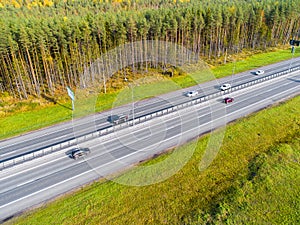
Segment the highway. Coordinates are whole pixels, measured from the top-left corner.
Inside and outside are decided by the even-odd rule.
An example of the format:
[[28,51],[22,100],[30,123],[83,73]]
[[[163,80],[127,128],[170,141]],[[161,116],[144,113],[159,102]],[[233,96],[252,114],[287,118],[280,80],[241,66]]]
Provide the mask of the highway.
[[[72,121],[33,132],[11,139],[0,141],[0,162],[23,154],[41,149],[71,140],[76,137],[90,133],[113,126],[108,120],[108,116],[121,113],[128,114],[130,119],[132,116],[132,109],[131,105],[127,105],[127,106],[116,108],[111,111],[108,111],[80,119],[76,119]],[[196,87],[188,88],[184,90],[180,90],[150,99],[141,101],[136,104],[134,110],[135,118],[158,111],[185,102],[192,100],[186,97],[183,93],[189,90],[198,90],[200,94],[192,99],[218,92],[219,85],[223,83],[230,83],[234,86],[276,73],[294,67],[299,66],[300,62],[299,57],[271,65],[263,67],[265,74],[258,76],[253,74],[256,70],[256,69],[221,79],[201,84]]]
[[[234,102],[227,105],[223,103],[223,96],[162,117],[155,118],[142,124],[120,130],[108,135],[90,140],[79,145],[91,148],[91,154],[84,159],[74,160],[69,157],[70,148],[64,149],[37,159],[5,169],[0,172],[0,222],[24,210],[47,201],[57,196],[89,182],[123,170],[168,148],[180,145],[187,141],[211,130],[225,125],[229,122],[271,105],[279,101],[300,94],[300,72],[295,72],[233,93],[229,96],[234,97]],[[96,122],[90,118],[79,119],[74,123],[66,123],[1,142],[0,148],[2,157],[12,156],[19,153],[48,145],[74,137],[73,129],[88,131],[86,122],[95,123],[97,129],[112,125],[107,122],[107,117],[112,112],[103,112],[94,117]],[[137,105],[136,111],[137,115],[159,109],[164,103],[175,104],[190,100],[182,94],[183,90],[179,90],[165,95],[161,97],[147,100]],[[229,82],[235,84],[258,78],[249,72],[239,74],[216,81],[208,82],[199,86],[202,93],[212,93],[216,91],[216,87],[221,83]],[[288,67],[291,62],[284,62],[277,64],[263,67],[266,75],[280,71]],[[115,110],[112,114],[118,113],[128,106],[124,106]],[[300,64],[299,59],[294,59],[293,66]],[[165,99],[162,105],[160,99]],[[196,88],[188,88],[192,90]]]

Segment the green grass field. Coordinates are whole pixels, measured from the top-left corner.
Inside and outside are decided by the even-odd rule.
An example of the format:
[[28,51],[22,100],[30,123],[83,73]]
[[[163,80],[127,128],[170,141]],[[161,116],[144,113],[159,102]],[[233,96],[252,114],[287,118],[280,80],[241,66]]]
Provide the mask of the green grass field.
[[254,160],[250,162],[249,169],[248,178],[241,181],[240,184],[233,188],[226,198],[214,208],[214,212],[211,211],[210,218],[213,223],[232,224],[299,224],[300,212],[300,139],[298,130],[298,135],[293,140],[289,140],[283,143],[272,146],[268,151],[257,156]]
[[[232,62],[230,66],[227,64],[218,66],[212,69],[214,75],[218,78],[232,74],[232,72],[234,68],[234,61],[236,62],[235,69],[235,73],[237,73],[249,70],[255,69],[255,68],[274,63],[280,61],[288,59],[290,59],[292,55],[290,51],[290,49],[279,49],[279,50],[262,53],[255,54],[248,56],[252,53],[249,52],[246,57],[243,57],[243,55],[239,56],[239,55],[234,56],[234,60],[232,58]],[[298,52],[295,52],[294,57],[296,57],[300,56],[300,51],[296,51]]]
[[[299,161],[300,95],[285,103],[266,109],[228,125],[226,131],[221,149],[210,166],[203,171],[199,172],[199,164],[206,149],[210,134],[181,146],[178,152],[188,151],[190,145],[196,144],[196,149],[192,157],[184,167],[173,176],[163,182],[141,187],[123,185],[110,181],[99,181],[82,188],[75,193],[60,198],[42,207],[9,222],[16,224],[169,224],[202,224],[206,223],[217,224],[278,224],[277,222],[294,224],[297,219],[300,205],[299,198]],[[145,165],[158,163],[169,155],[163,155],[145,163]],[[134,170],[120,176],[118,179],[129,179],[136,174]],[[218,135],[218,130],[214,132]]]
[[[23,102],[0,100],[0,140],[33,130],[41,128],[61,122],[69,120],[73,118],[71,107],[71,103],[66,96],[58,96],[49,100],[42,99],[42,103],[34,100]],[[216,78],[231,75],[234,67],[236,73],[283,60],[291,58],[290,50],[288,48],[283,50],[281,49],[265,53],[259,53],[251,55],[251,52],[244,52],[231,58],[232,62],[224,65],[214,66],[210,71],[206,70],[201,70],[201,72],[194,72],[187,76],[177,76],[170,80],[163,79],[158,79],[157,82],[151,83],[141,84],[133,88],[134,92],[135,100],[147,98],[172,91],[187,87]],[[100,94],[97,96],[85,97],[76,103],[79,107],[74,116],[81,116],[109,109],[117,105],[127,103],[131,101],[131,91],[128,87],[124,89],[105,94]],[[300,56],[300,51],[296,51],[295,56]],[[236,64],[233,63],[235,57]],[[121,95],[122,99],[118,99]]]

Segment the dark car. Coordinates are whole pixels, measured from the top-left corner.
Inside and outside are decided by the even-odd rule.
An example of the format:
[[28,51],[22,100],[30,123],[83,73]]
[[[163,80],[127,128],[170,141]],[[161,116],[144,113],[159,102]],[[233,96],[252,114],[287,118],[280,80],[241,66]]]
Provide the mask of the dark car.
[[108,121],[115,124],[119,124],[127,121],[128,120],[128,116],[126,115],[121,114],[119,115],[113,115],[108,117]]
[[224,102],[227,104],[233,102],[234,100],[234,98],[230,97],[226,97],[225,99],[224,97]]
[[77,159],[81,157],[83,157],[89,154],[90,153],[90,149],[88,148],[76,148],[72,149],[71,153],[71,157],[76,160]]

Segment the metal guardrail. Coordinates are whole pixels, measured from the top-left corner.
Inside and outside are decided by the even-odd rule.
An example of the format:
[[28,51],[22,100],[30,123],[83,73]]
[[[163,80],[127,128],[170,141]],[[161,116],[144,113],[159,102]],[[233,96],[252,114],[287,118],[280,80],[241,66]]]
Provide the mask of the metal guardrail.
[[196,99],[177,105],[152,113],[142,116],[121,124],[110,127],[105,128],[101,130],[80,136],[71,140],[41,149],[37,150],[27,153],[8,159],[0,161],[0,170],[39,157],[49,154],[67,147],[70,147],[83,142],[102,136],[112,133],[125,127],[127,127],[147,121],[153,119],[151,118],[162,116],[187,107],[205,102],[209,100],[225,94],[234,92],[263,82],[290,73],[294,71],[300,70],[300,66],[290,69],[267,76],[248,82],[235,86],[233,86],[230,90],[222,91],[205,96],[202,96]]

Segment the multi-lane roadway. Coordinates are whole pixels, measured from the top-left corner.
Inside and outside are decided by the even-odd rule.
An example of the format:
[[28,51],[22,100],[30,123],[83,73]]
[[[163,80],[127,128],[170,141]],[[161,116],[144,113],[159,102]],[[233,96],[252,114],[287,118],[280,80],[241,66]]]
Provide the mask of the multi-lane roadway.
[[[0,171],[0,221],[9,218],[15,214],[75,188],[81,185],[121,170],[171,147],[177,146],[193,138],[220,126],[224,126],[228,122],[249,114],[281,100],[300,94],[300,72],[293,73],[235,92],[231,94],[235,102],[225,105],[221,96],[203,103],[133,126],[128,127],[105,136],[96,138],[80,144],[91,149],[91,154],[84,159],[75,161],[68,156],[70,148],[63,149],[54,153]],[[70,123],[66,123],[0,142],[1,160],[12,157],[74,138],[77,134],[84,134],[111,126],[106,117],[112,114],[117,114],[123,111],[128,112],[129,106],[126,106],[98,114],[92,117],[86,117]],[[213,81],[183,90],[177,91],[152,99],[145,100],[135,104],[135,116],[140,116],[174,105],[182,103],[191,99],[183,95],[184,91],[197,89],[201,93],[207,95],[218,91],[219,84],[230,82],[233,86],[259,78],[253,74],[254,70],[231,76],[217,81]],[[300,65],[299,59],[293,59],[293,62],[287,61],[264,67],[265,76]]]
[[[80,119],[73,120],[73,122],[65,123],[63,124],[27,134],[11,139],[0,142],[0,163],[5,160],[30,152],[45,148],[46,147],[65,142],[81,135],[83,135],[112,126],[112,125],[108,120],[108,116],[122,112],[129,115],[132,119],[132,105],[127,105],[127,106]],[[183,92],[190,90],[198,90],[200,95],[193,97],[196,98],[204,95],[208,95],[219,91],[219,84],[226,83],[230,83],[235,86],[278,72],[286,70],[290,68],[300,66],[300,61],[298,57],[294,59],[267,66],[263,68],[265,72],[261,77],[254,74],[257,69],[218,80],[211,81],[185,90],[181,90],[164,95],[151,99],[138,102],[134,107],[134,114],[135,118],[143,115],[152,113],[190,100],[183,95]]]

